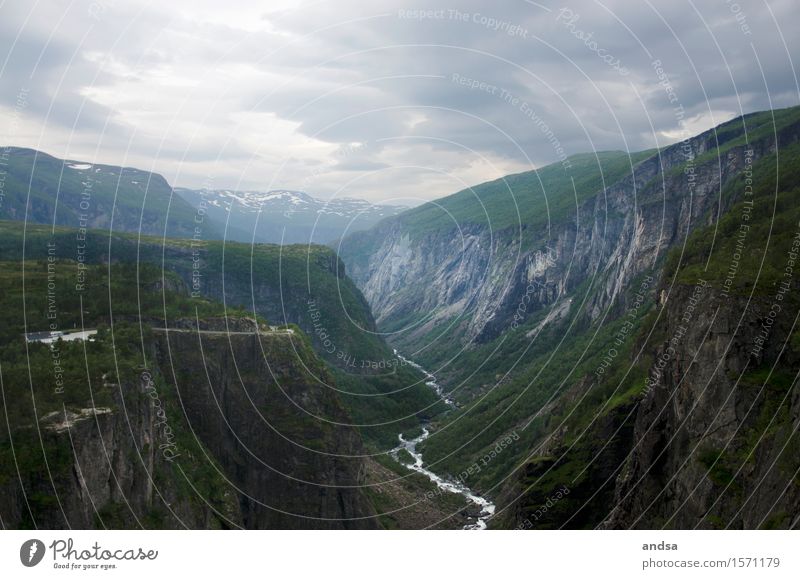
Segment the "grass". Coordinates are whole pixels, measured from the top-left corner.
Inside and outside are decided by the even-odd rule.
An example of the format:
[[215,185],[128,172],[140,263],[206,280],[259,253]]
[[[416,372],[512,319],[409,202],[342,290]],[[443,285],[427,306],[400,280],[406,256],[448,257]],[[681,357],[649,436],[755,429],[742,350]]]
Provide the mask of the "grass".
[[433,231],[441,232],[469,224],[488,225],[495,231],[522,228],[535,236],[546,230],[549,223],[561,221],[574,211],[576,200],[580,203],[604,188],[630,174],[637,163],[652,155],[655,151],[646,151],[630,154],[620,151],[608,151],[595,154],[576,155],[569,158],[571,167],[565,169],[561,163],[552,164],[537,170],[516,174],[469,188],[439,200],[434,204],[427,204],[403,213],[399,218],[405,230],[415,237]]

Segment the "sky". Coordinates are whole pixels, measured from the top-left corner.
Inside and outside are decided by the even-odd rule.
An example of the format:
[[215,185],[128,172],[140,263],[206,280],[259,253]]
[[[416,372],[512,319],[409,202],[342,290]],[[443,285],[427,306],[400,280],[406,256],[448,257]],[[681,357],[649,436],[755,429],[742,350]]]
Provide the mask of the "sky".
[[242,190],[300,189],[320,198],[350,197],[411,206],[505,175],[563,161],[567,155],[612,149],[634,151],[669,144],[747,112],[797,105],[800,93],[794,61],[800,53],[800,13],[795,0],[533,1],[528,0],[424,2],[339,0],[327,2],[210,0],[130,1],[13,0],[0,3],[0,145],[31,147],[62,158],[135,167],[160,173],[174,186]]

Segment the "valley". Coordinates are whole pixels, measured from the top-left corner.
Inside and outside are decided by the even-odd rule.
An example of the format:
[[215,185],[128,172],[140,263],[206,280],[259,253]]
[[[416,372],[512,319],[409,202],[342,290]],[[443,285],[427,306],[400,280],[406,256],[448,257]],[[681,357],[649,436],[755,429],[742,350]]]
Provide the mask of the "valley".
[[[661,150],[572,157],[570,171],[557,164],[474,187],[409,211],[344,239],[337,249],[392,345],[434,372],[460,411],[436,417],[431,435],[419,447],[434,471],[444,475],[466,471],[510,436],[518,438],[467,483],[498,504],[490,528],[766,527],[790,525],[798,501],[796,446],[797,394],[792,386],[796,368],[792,319],[767,333],[772,350],[762,350],[754,330],[763,324],[779,282],[774,272],[790,266],[796,221],[785,203],[797,186],[800,108],[751,114]],[[752,512],[759,489],[775,484],[774,505]],[[794,313],[797,279],[789,275],[780,302]],[[771,417],[769,435],[761,429],[758,414]],[[757,435],[778,437],[781,450]],[[782,379],[769,368],[785,368]],[[754,391],[744,386],[759,379]]]
[[635,578],[678,575],[799,577],[796,534],[800,527],[800,84],[800,10],[792,0],[596,1],[425,2],[285,1],[168,2],[39,0],[0,2],[0,448],[0,530],[6,530],[0,575],[11,577],[114,570],[115,579],[223,574],[339,579],[549,576]]
[[[746,115],[676,144],[634,153],[615,151],[577,155],[564,162],[485,183],[411,209],[347,200],[326,204],[292,190],[267,193],[172,189],[161,176],[132,169],[62,160],[17,148],[0,231],[4,444],[1,512],[4,523],[21,528],[441,528],[455,529],[784,528],[794,525],[800,497],[797,424],[800,401],[794,385],[800,357],[796,316],[800,283],[794,272],[800,241],[796,201],[800,179],[800,107]],[[307,206],[302,227],[283,220],[288,207]],[[89,341],[57,339],[87,328],[96,332]],[[73,212],[89,199],[81,191],[91,181],[92,212]],[[325,214],[334,216],[318,240],[314,232]],[[46,344],[24,336],[56,331]],[[264,218],[263,238],[253,220]]]

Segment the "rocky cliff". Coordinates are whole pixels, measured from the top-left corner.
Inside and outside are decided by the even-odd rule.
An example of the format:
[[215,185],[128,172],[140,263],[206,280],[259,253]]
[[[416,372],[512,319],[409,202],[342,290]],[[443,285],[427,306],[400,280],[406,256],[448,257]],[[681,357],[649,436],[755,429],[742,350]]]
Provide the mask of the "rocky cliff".
[[[666,306],[663,328],[670,340],[655,350],[656,359],[665,361],[651,372],[651,382],[632,419],[628,453],[615,479],[613,505],[602,524],[612,528],[651,528],[658,525],[673,528],[787,528],[796,525],[800,506],[800,488],[797,429],[800,424],[800,390],[793,387],[800,364],[797,348],[789,343],[798,311],[771,322],[772,296],[726,298],[717,286],[698,293],[684,285],[674,293]],[[691,324],[681,325],[689,300],[699,297],[702,301]],[[771,333],[762,348],[758,346],[766,321]],[[793,282],[792,292],[800,287]]]
[[288,332],[239,333],[222,319],[199,333],[193,330],[162,332],[156,341],[156,358],[160,367],[168,370],[166,381],[174,380],[177,397],[191,431],[208,451],[237,498],[242,525],[249,528],[375,528],[374,513],[359,489],[358,473],[362,466],[363,449],[359,435],[333,389],[333,380],[304,339]]
[[4,460],[4,479],[0,510],[5,528],[207,528],[236,527],[240,519],[232,493],[225,493],[219,478],[205,481],[203,487],[214,490],[217,496],[193,494],[158,446],[168,443],[161,432],[158,410],[147,395],[150,382],[143,374],[142,379],[102,386],[112,391],[109,406],[68,407],[46,413],[37,422],[21,425],[18,417],[11,420],[12,434],[8,441],[8,452],[16,453],[18,462]]

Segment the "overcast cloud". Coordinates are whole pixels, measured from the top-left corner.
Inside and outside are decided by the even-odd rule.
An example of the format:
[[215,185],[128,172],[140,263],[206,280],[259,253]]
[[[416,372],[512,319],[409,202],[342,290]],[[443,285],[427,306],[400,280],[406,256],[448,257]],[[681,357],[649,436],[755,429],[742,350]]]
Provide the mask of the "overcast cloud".
[[[260,2],[179,0],[155,2],[105,0],[68,2],[51,0],[37,3],[5,2],[0,9],[0,133],[4,144],[34,147],[60,157],[134,166],[160,172],[175,186],[253,189],[298,188],[320,197],[345,196],[413,204],[447,194],[471,184],[558,161],[560,155],[607,149],[637,150],[666,144],[746,112],[798,104],[798,82],[793,73],[800,29],[796,0],[718,0],[529,2],[525,0],[436,2]],[[674,107],[684,107],[685,124],[677,120]],[[659,80],[656,59],[666,75]]]

